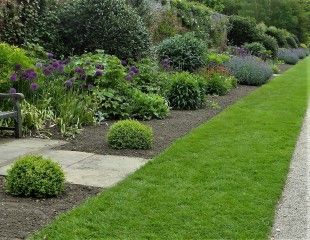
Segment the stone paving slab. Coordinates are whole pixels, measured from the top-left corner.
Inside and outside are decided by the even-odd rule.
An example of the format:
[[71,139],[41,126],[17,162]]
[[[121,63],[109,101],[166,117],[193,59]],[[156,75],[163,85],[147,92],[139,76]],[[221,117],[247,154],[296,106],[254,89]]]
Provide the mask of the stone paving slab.
[[26,154],[35,154],[39,152],[41,152],[47,149],[62,145],[63,144],[67,142],[63,141],[56,140],[42,139],[38,139],[32,138],[34,139],[19,139],[9,140],[5,139],[0,141],[0,167],[6,166],[6,165],[10,163],[17,158],[22,156]]
[[59,150],[53,150],[52,148],[66,143],[62,141],[58,141],[39,139],[24,139],[20,140],[13,140],[4,142],[0,141],[0,175],[6,175],[7,171],[15,159],[26,154],[37,154],[51,159],[59,163],[62,167],[66,176],[66,181],[75,184],[79,184],[107,188],[116,184],[127,176],[135,171],[145,164],[148,160],[141,158],[120,156],[104,155],[99,155],[91,153],[73,151]]

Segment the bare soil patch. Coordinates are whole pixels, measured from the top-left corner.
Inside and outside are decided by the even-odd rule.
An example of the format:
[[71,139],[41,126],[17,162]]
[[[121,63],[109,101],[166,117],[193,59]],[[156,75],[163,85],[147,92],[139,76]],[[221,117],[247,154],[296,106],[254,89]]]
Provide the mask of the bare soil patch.
[[80,185],[66,184],[64,193],[60,196],[56,198],[42,199],[26,198],[14,197],[4,192],[4,177],[0,175],[0,239],[2,240],[25,239],[30,234],[52,221],[55,217],[61,213],[71,209],[80,204],[88,198],[95,195],[100,192],[101,188],[89,187]]
[[[168,118],[161,120],[153,119],[155,120],[145,121],[144,123],[152,127],[154,132],[154,144],[151,150],[115,150],[109,147],[106,137],[108,129],[115,121],[107,121],[99,126],[91,126],[85,127],[85,129],[67,144],[57,147],[57,149],[66,150],[90,152],[98,154],[118,155],[127,156],[133,156],[145,158],[151,158],[164,150],[175,140],[185,135],[193,129],[211,118],[240,99],[256,89],[258,87],[239,85],[237,88],[232,90],[228,95],[222,96],[212,96],[207,99],[207,106],[203,109],[188,111],[172,111]],[[53,138],[58,138],[61,136],[54,133]]]

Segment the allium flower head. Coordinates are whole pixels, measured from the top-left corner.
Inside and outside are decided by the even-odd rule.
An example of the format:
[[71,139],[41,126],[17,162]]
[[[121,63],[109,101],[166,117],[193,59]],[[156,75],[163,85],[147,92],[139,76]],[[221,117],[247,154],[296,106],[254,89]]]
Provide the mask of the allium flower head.
[[85,74],[84,73],[84,70],[80,67],[76,67],[75,70],[75,72],[81,75]]
[[138,74],[139,73],[139,69],[137,67],[133,66],[131,67],[130,67],[129,71],[135,73],[133,74]]
[[128,74],[125,78],[125,80],[130,81],[132,80],[132,75]]
[[10,78],[11,81],[16,82],[17,80],[17,74],[15,73],[13,73]]
[[43,74],[46,76],[52,75],[51,74],[53,70],[53,68],[52,70],[50,66],[47,66],[43,68]]
[[121,60],[121,64],[124,66],[127,66],[128,64],[129,63],[125,60]]
[[35,91],[39,89],[39,85],[37,83],[33,82],[30,84],[30,89],[33,91]]
[[47,57],[50,59],[52,59],[54,56],[54,54],[52,53],[47,53]]
[[28,69],[23,72],[23,77],[26,81],[27,80],[31,81],[37,78],[37,73],[33,70],[35,69]]
[[60,64],[59,61],[54,61],[52,64],[52,65],[56,70],[58,68]]
[[96,70],[95,75],[95,77],[98,77],[103,75],[103,71],[101,70]]
[[9,91],[9,93],[16,93],[17,92],[15,88],[10,88]]
[[74,80],[70,79],[66,81],[65,82],[65,86],[68,88],[72,88],[73,86],[73,81]]

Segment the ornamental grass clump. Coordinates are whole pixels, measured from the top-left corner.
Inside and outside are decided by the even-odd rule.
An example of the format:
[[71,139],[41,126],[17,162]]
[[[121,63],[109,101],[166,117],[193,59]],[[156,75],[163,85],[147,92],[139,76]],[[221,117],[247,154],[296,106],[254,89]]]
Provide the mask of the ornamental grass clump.
[[111,126],[108,132],[107,139],[108,137],[108,142],[111,147],[115,149],[150,149],[152,145],[153,141],[153,132],[152,128],[139,122],[136,120],[123,120],[117,122]]
[[234,56],[230,61],[225,64],[225,66],[229,68],[232,74],[237,78],[239,83],[245,85],[251,85],[258,86],[263,84],[266,83],[273,73],[271,67],[265,62],[256,57],[250,56],[241,57],[239,56]]
[[30,156],[25,156],[16,161],[13,165],[8,171],[8,174],[5,179],[5,188],[8,193],[18,196],[33,197],[41,198],[57,196],[63,192],[64,188],[64,184],[65,178],[64,173],[59,164],[52,161],[41,156],[29,155]]
[[278,59],[283,61],[287,64],[295,65],[299,60],[300,56],[300,55],[297,50],[296,52],[294,49],[290,49],[280,48],[278,54]]

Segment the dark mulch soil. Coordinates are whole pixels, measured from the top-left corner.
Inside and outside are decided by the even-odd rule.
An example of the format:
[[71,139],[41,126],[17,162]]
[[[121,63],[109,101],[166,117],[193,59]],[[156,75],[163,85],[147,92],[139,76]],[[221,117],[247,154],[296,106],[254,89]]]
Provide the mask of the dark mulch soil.
[[25,239],[30,234],[44,226],[61,213],[71,209],[87,199],[87,198],[97,194],[102,189],[93,187],[88,187],[80,185],[66,184],[65,193],[57,198],[43,199],[24,198],[14,197],[9,195],[4,192],[4,177],[0,176],[0,240]]
[[281,64],[280,66],[279,64],[280,74],[286,71],[292,67],[293,67],[293,65],[285,64]]
[[115,150],[109,147],[106,138],[108,128],[113,124],[113,121],[108,121],[100,126],[92,126],[86,127],[83,131],[67,144],[59,147],[56,149],[91,152],[101,154],[132,156],[147,158],[151,158],[165,149],[176,139],[186,134],[191,130],[217,114],[227,107],[257,88],[252,86],[238,86],[237,88],[232,90],[227,96],[217,96],[209,97],[207,105],[207,108],[193,111],[172,111],[168,118],[161,120],[157,120],[145,121],[144,123],[152,127],[154,132],[154,145],[152,149],[148,150]]

